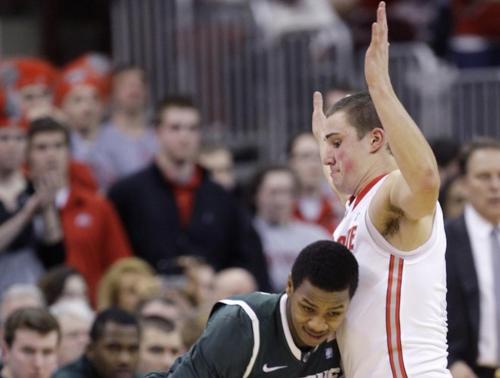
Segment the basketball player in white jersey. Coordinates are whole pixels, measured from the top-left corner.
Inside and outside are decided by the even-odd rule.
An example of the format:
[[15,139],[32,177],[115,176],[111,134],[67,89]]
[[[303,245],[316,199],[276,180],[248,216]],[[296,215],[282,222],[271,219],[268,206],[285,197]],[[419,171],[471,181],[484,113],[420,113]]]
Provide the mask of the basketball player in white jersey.
[[316,91],[314,98],[313,131],[320,144],[322,159],[328,179],[337,192],[346,199],[350,196],[345,217],[334,233],[334,239],[346,245],[358,259],[360,273],[359,288],[351,303],[346,319],[337,336],[346,377],[351,378],[424,378],[452,377],[447,369],[445,240],[442,213],[437,201],[440,183],[437,163],[428,143],[395,94],[391,84],[388,68],[388,41],[385,3],[381,2],[377,11],[377,20],[372,27],[372,39],[365,58],[365,74],[369,93],[354,94],[339,101],[324,115],[322,95]]

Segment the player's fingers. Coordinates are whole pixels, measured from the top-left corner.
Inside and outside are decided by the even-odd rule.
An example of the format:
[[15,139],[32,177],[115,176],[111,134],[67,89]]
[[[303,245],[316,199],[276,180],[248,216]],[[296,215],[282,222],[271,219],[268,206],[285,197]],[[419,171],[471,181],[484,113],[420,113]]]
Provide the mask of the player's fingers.
[[387,40],[388,28],[387,20],[386,5],[384,1],[380,2],[379,6],[377,10],[377,22],[379,26],[379,29],[380,37],[384,38],[384,42],[385,41]]
[[370,45],[373,46],[377,44],[378,42],[378,26],[376,22],[375,21],[372,25],[371,40],[371,41]]
[[322,95],[319,91],[315,91],[313,95],[313,108],[315,113],[319,113],[322,114],[323,112],[323,99]]

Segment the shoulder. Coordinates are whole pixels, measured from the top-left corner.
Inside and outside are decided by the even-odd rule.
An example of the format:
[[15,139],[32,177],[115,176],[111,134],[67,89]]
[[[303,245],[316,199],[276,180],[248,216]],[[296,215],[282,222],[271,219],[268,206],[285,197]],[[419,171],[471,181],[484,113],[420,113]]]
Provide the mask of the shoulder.
[[157,176],[156,167],[153,162],[151,164],[140,170],[119,180],[110,187],[109,192],[109,196],[114,197],[114,196],[127,193],[131,196],[136,196],[137,194],[132,191],[133,189],[140,190],[144,189],[144,184],[152,181]]
[[280,294],[272,294],[260,292],[255,292],[253,293],[237,296],[233,296],[222,300],[217,303],[212,310],[212,314],[216,314],[217,312],[222,310],[222,315],[226,317],[229,313],[231,317],[237,317],[240,322],[243,318],[246,324],[251,326],[256,331],[260,326],[260,322],[274,316],[275,312],[277,310],[281,296]]

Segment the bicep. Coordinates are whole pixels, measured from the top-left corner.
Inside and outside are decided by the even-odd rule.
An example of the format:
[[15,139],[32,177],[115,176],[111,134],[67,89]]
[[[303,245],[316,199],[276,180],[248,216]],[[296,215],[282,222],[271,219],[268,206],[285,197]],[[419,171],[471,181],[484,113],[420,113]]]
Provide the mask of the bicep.
[[386,193],[388,193],[388,204],[390,209],[401,210],[407,219],[417,220],[434,213],[437,201],[437,193],[433,190],[428,190],[412,191],[400,171],[395,171],[388,177]]

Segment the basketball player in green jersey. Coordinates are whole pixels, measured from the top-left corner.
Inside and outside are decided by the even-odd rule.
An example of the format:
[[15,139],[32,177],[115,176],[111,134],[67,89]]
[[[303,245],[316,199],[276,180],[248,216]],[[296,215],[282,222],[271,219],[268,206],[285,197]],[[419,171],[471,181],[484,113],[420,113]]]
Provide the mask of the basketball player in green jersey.
[[220,301],[214,306],[205,331],[189,352],[179,358],[168,373],[152,373],[146,378],[179,377],[185,378],[196,377],[216,377],[220,378],[261,377],[271,378],[286,377],[298,377],[332,378],[341,377],[340,358],[334,338],[336,329],[343,320],[352,296],[357,288],[358,276],[358,265],[353,255],[341,244],[327,240],[316,242],[304,248],[294,262],[285,293],[279,294],[255,293],[233,297]]

